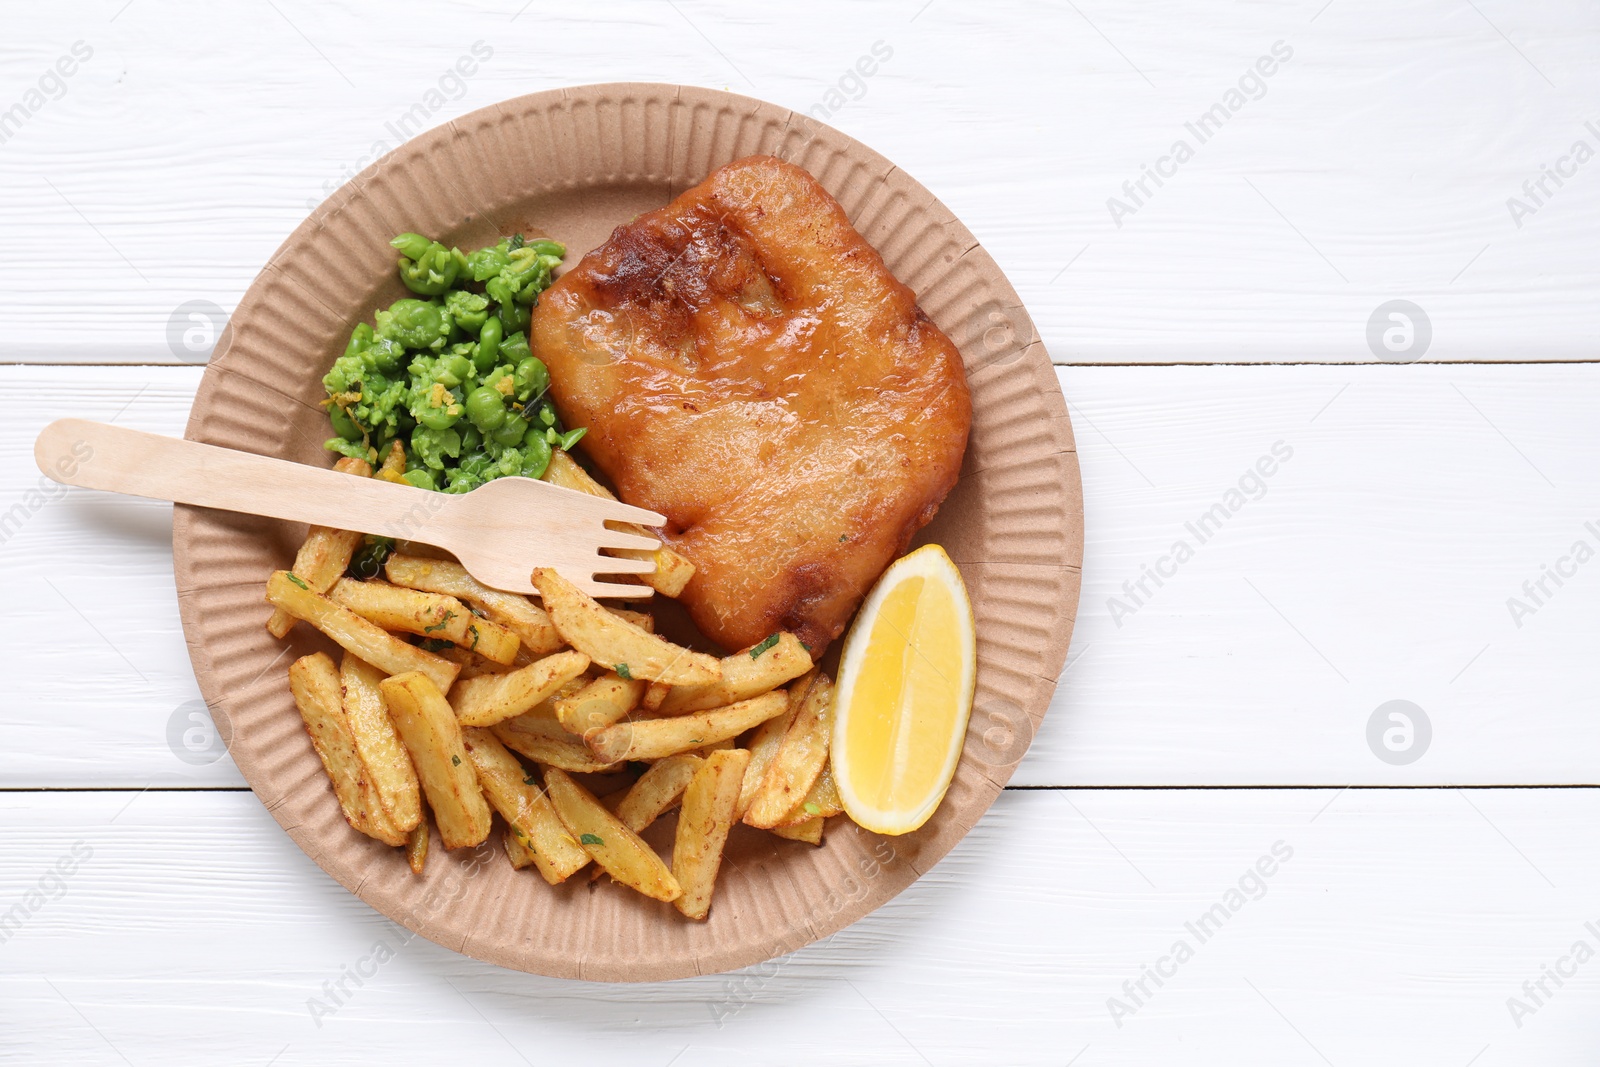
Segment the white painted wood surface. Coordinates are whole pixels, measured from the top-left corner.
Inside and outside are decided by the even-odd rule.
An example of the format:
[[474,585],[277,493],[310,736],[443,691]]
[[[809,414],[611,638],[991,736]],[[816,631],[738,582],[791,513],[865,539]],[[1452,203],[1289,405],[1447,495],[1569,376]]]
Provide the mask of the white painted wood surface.
[[[1600,952],[1594,824],[1600,771],[1595,697],[1600,565],[1570,561],[1576,540],[1600,550],[1600,458],[1594,446],[1600,163],[1562,164],[1579,139],[1600,150],[1595,13],[1577,0],[1262,4],[817,3],[787,9],[695,0],[588,5],[447,3],[238,5],[100,0],[8,9],[0,80],[0,364],[0,577],[14,604],[0,619],[9,683],[0,728],[0,1061],[24,1063],[592,1063],[1589,1064],[1600,1039],[1596,968],[1569,958],[1576,941]],[[397,932],[320,872],[279,830],[208,738],[177,619],[165,505],[40,489],[29,451],[39,425],[67,414],[180,433],[203,358],[168,336],[174,310],[192,300],[230,309],[281,239],[410,112],[422,129],[518,93],[598,80],[663,80],[732,88],[826,117],[916,175],[965,220],[1011,276],[1059,364],[1082,456],[1088,524],[1084,593],[1069,666],[1039,735],[1007,793],[958,850],[894,903],[824,943],[745,974],[630,989],[559,982],[494,969],[425,943],[409,944],[319,1026],[306,1003]],[[1278,40],[1294,54],[1117,227],[1106,201],[1138,178]],[[1433,737],[1414,763],[1386,763],[1368,746],[1368,718],[1396,698],[1425,709]],[[1280,840],[1295,853],[1206,945],[1185,930]],[[1367,318],[1392,298],[1416,301],[1432,324],[1426,352],[1374,354]],[[1141,1003],[1122,990],[1183,937],[1197,954]],[[27,93],[80,40],[93,54],[36,100]],[[495,50],[472,76],[426,96],[478,40]],[[847,72],[880,40],[894,53],[859,82]],[[1205,543],[1185,528],[1217,503],[1229,512]],[[93,853],[60,884],[49,871],[81,840]],[[1280,446],[1263,494],[1243,476]],[[1532,197],[1544,164],[1573,171]],[[1138,1009],[1115,1025],[1111,996]],[[1193,558],[1162,561],[1187,538]]]
[[[1592,828],[1600,814],[1594,791],[1011,791],[947,859],[895,901],[831,939],[752,971],[635,988],[557,981],[489,967],[418,939],[402,948],[397,930],[322,875],[248,793],[11,794],[0,798],[0,899],[18,899],[81,840],[93,852],[0,950],[0,1048],[13,1063],[216,1063],[298,1065],[485,1063],[702,1064],[1158,1064],[1589,1065],[1600,1033],[1600,959],[1588,960],[1516,1025],[1506,1001],[1583,941],[1600,950]],[[1121,987],[1159,964],[1170,976],[1137,1005]],[[1238,906],[1203,942],[1186,927],[1217,904]],[[1291,855],[1265,878],[1246,877],[1277,843]],[[1107,1001],[1115,996],[1136,1009],[1116,1022]],[[1194,958],[1162,962],[1181,938]],[[375,968],[379,940],[395,955]]]
[[[1396,297],[1417,301],[1433,321],[1430,359],[1594,358],[1600,261],[1590,253],[1600,222],[1600,163],[1561,162],[1579,139],[1600,150],[1598,25],[1584,0],[1417,0],[1403,5],[1345,0],[1227,6],[1184,0],[1137,5],[921,0],[749,7],[724,0],[563,5],[534,0],[487,4],[389,3],[380,19],[355,2],[220,5],[193,0],[99,0],[76,6],[14,4],[8,11],[0,108],[10,107],[80,39],[94,55],[0,147],[0,228],[11,247],[39,253],[0,258],[0,357],[11,361],[178,362],[166,336],[170,313],[192,299],[232,308],[262,263],[315,203],[397,137],[513,95],[587,81],[657,80],[730,88],[815,114],[875,147],[930,187],[967,223],[1011,276],[1054,355],[1076,361],[1371,361],[1364,328],[1375,307]],[[1291,53],[1204,143],[1187,130],[1280,43]],[[1122,188],[1161,163],[1184,138],[1195,155],[1138,202]],[[438,82],[481,39],[494,53],[470,78]],[[893,55],[865,79],[853,68],[881,40]],[[1561,185],[1524,193],[1546,165],[1571,171]],[[1107,203],[1114,196],[1137,209],[1116,224]],[[1515,195],[1535,210],[1517,223],[1506,203]],[[84,261],[94,263],[92,300],[85,293]]]

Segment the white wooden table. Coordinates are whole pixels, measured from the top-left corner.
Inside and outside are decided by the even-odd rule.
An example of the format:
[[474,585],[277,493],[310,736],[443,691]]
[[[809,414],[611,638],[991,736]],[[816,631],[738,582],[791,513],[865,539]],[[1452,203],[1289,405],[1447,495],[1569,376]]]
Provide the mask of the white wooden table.
[[[52,1064],[684,1063],[1589,1065],[1600,1050],[1600,707],[1600,452],[1593,434],[1600,402],[1600,72],[1597,10],[1577,0],[1119,4],[673,2],[445,4],[94,0],[77,5],[9,4],[0,65],[0,582],[12,607],[0,615],[0,917],[0,1060]],[[177,308],[196,300],[229,310],[280,241],[340,181],[403,134],[523,92],[606,79],[726,86],[824,117],[914,173],[967,222],[1015,282],[1059,365],[1081,449],[1088,529],[1084,592],[1071,657],[1046,725],[995,809],[950,857],[880,913],[798,954],[740,974],[636,988],[583,985],[498,970],[404,935],[324,876],[281,832],[209,739],[177,619],[166,506],[41,488],[29,451],[39,426],[68,413],[180,434],[205,358],[168,332]],[[493,51],[468,79],[447,73],[479,41]],[[1411,701],[1409,741],[1401,720],[1368,723],[1391,700]],[[1396,299],[1414,303],[1408,331],[1374,311]]]

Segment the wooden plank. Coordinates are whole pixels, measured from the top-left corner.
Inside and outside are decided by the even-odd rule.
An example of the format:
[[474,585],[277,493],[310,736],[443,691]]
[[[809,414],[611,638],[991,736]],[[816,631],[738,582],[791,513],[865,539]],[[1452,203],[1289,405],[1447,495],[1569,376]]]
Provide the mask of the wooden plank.
[[[1084,588],[1071,659],[1049,718],[1013,781],[1030,785],[1563,783],[1594,781],[1600,722],[1592,713],[1600,570],[1584,565],[1532,613],[1514,620],[1506,602],[1562,559],[1579,538],[1597,546],[1600,467],[1584,449],[1600,397],[1600,369],[1593,366],[1077,368],[1060,371],[1076,424],[1089,518]],[[0,783],[12,786],[238,784],[228,761],[186,762],[168,742],[171,724],[209,759],[203,725],[187,718],[198,699],[176,615],[164,506],[78,491],[37,511],[0,549],[0,576],[20,606],[0,618],[0,640],[25,664],[0,715],[0,744],[27,757],[7,762]],[[3,368],[0,393],[17,417],[0,427],[6,453],[25,457],[39,425],[70,412],[156,431],[178,433],[198,375],[194,369]],[[1403,766],[1381,761],[1367,744],[1368,719],[1387,700],[1412,700],[1430,717],[1433,738],[1423,757]],[[1293,454],[1201,543],[1188,529],[1281,441]],[[1193,542],[1194,555],[1137,605],[1124,593],[1181,538]],[[37,486],[37,473],[18,463],[0,468],[0,516]]]
[[[42,895],[2,946],[0,1054],[8,1061],[79,1064],[177,1062],[361,1064],[454,1062],[712,1063],[990,1063],[1111,1065],[1260,1063],[1558,1065],[1590,1063],[1599,1005],[1590,959],[1558,989],[1542,968],[1573,970],[1572,945],[1597,949],[1594,850],[1579,847],[1600,814],[1599,791],[1008,791],[963,844],[900,898],[829,940],[759,969],[656,985],[604,986],[550,980],[489,967],[402,934],[319,872],[248,793],[0,795],[0,915],[37,888]],[[1158,965],[1169,974],[1115,1020],[1107,1003]],[[1516,1025],[1506,1002],[1542,978],[1549,995]],[[49,873],[78,841],[93,852],[58,882]],[[1189,927],[1220,904],[1202,939]],[[1194,952],[1179,965],[1171,953],[1180,940]]]
[[[1573,782],[1596,780],[1584,753],[1600,740],[1591,708],[1599,633],[1600,574],[1571,560],[1576,541],[1600,550],[1599,472],[1584,442],[1600,376],[1593,367],[1190,368],[1063,371],[1086,483],[1085,582],[1068,670],[1034,755],[1041,783],[1107,784]],[[1369,719],[1393,699],[1414,702],[1432,722],[1432,740],[1409,765],[1388,764],[1368,744]],[[1577,572],[1528,596],[1523,582],[1542,580],[1546,564]],[[1512,596],[1537,611],[1511,613]],[[1147,581],[1146,567],[1173,574]]]
[[27,754],[0,781],[13,786],[192,784],[235,785],[243,783],[216,738],[193,675],[178,616],[171,557],[171,504],[62,487],[42,477],[32,461],[33,438],[46,423],[71,414],[158,433],[181,435],[201,372],[198,368],[9,368],[0,371],[0,394],[16,397],[20,416],[0,430],[5,455],[15,458],[0,468],[0,580],[11,593],[11,609],[0,614],[0,638],[19,667],[0,712],[0,739]]
[[[1594,21],[1582,0],[1468,6],[1414,5],[1373,20],[1357,5],[1216,5],[1172,0],[1123,9],[1114,4],[891,5],[864,10],[843,0],[820,0],[803,16],[711,0],[676,9],[634,0],[609,5],[604,13],[530,9],[514,27],[503,9],[455,7],[445,28],[423,0],[396,0],[377,21],[352,0],[313,5],[219,6],[197,19],[186,5],[140,5],[105,21],[81,21],[47,4],[18,9],[8,25],[9,106],[80,39],[94,54],[4,142],[0,231],[25,254],[0,263],[0,360],[183,363],[189,301],[232,309],[255,274],[312,208],[377,154],[465,112],[527,92],[608,79],[678,80],[760,96],[832,123],[896,161],[941,196],[1008,270],[1055,356],[1077,362],[1373,360],[1365,329],[1376,307],[1397,297],[1416,301],[1432,319],[1431,359],[1593,359],[1600,264],[1590,252],[1600,213],[1600,179],[1570,159],[1575,142],[1600,143],[1574,102],[1600,90]],[[1190,130],[1214,106],[1225,116],[1205,138]],[[84,262],[95,262],[92,295],[85,291]],[[173,40],[184,41],[184,64],[171,63]],[[1194,157],[1174,165],[1179,140]],[[1541,165],[1568,172],[1557,186]]]

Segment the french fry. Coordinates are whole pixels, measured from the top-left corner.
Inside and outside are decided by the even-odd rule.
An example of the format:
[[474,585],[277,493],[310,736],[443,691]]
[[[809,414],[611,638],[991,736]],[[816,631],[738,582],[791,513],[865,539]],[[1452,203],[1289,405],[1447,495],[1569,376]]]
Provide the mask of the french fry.
[[460,670],[457,677],[457,682],[487,674],[501,674],[508,673],[516,668],[510,665],[500,664],[467,649],[455,646],[439,648],[435,654],[459,666]]
[[[619,557],[644,560],[653,558],[656,564],[655,573],[637,576],[643,583],[669,597],[678,597],[696,570],[694,566],[684,555],[664,544],[659,550],[621,550],[616,553]],[[614,499],[614,494],[597,482],[565,451],[555,450],[542,478],[549,483],[595,496]],[[627,531],[653,537],[659,535],[643,527],[627,524]]]
[[339,668],[343,709],[358,753],[364,766],[367,780],[371,783],[390,820],[399,831],[410,833],[422,820],[420,785],[410,758],[401,741],[390,718],[379,687],[384,677],[381,671],[346,651]]
[[458,562],[395,553],[385,563],[385,574],[391,583],[409,588],[453,596],[483,610],[492,620],[512,630],[533,656],[544,655],[558,650],[565,644],[544,609],[523,596],[489,588],[478,582]]
[[603,728],[621,720],[637,705],[646,686],[644,681],[637,679],[625,680],[613,672],[606,672],[573,694],[554,700],[554,710],[559,721],[567,731],[580,737],[592,730]]
[[413,874],[420,875],[424,873],[430,843],[430,829],[425,813],[410,833],[405,847],[408,864]]
[[378,580],[366,581],[341,578],[326,592],[329,599],[388,631],[400,631],[463,645],[467,636],[467,624],[473,617],[467,606],[454,597],[409,589]]
[[613,615],[651,634],[655,633],[655,621],[653,616],[647,613],[629,609],[607,606],[606,610],[610,611]]
[[708,755],[712,752],[730,749],[737,747],[734,737],[725,739],[702,746],[695,751],[702,756]]
[[821,816],[814,816],[802,822],[787,826],[772,827],[771,832],[781,837],[814,845],[821,845],[825,821]]
[[548,766],[544,772],[549,797],[568,832],[613,879],[657,900],[674,901],[681,893],[680,885],[665,864],[648,845],[562,770]]
[[654,711],[659,710],[673,687],[662,682],[651,682],[646,690],[641,700],[641,705],[645,710]]
[[589,666],[589,658],[581,653],[568,651],[554,654],[518,670],[496,674],[485,674],[458,682],[451,694],[451,704],[463,726],[486,727],[523,714],[557,694],[563,685],[581,675]]
[[781,825],[791,827],[804,823],[813,818],[827,818],[840,814],[844,809],[829,765],[822,772],[802,803],[786,815]]
[[[695,573],[695,565],[683,554],[668,546],[664,546],[652,554],[656,565],[655,572],[640,576],[642,581],[665,596],[678,597]],[[617,555],[628,555],[636,553],[642,557],[643,553],[638,550],[620,550]]]
[[508,859],[515,870],[521,870],[536,863],[535,853],[525,844],[515,828],[508,824],[503,835],[503,844]]
[[571,646],[625,678],[639,678],[676,684],[700,684],[716,681],[722,669],[715,658],[676,646],[617,617],[550,568],[536,568],[532,579],[556,628]]
[[409,671],[384,680],[379,686],[400,735],[410,753],[445,848],[475,847],[487,838],[491,825],[491,814],[472,765],[465,753],[459,721],[437,686],[421,671]]
[[[312,526],[296,555],[292,571],[315,592],[324,593],[342,576],[354,552],[361,545],[364,534],[319,526]],[[372,470],[367,461],[353,457],[341,457],[334,465],[333,470],[361,477],[371,476]],[[281,639],[287,635],[293,624],[293,617],[281,608],[276,608],[268,621],[267,629],[273,636]]]
[[735,820],[742,779],[750,758],[748,750],[732,749],[711,753],[695,772],[683,794],[673,853],[673,873],[683,892],[674,902],[679,911],[693,919],[704,919],[709,912],[714,886],[728,834]]
[[583,688],[592,680],[593,664],[590,670],[564,683],[554,696],[521,717],[536,721],[541,724],[540,729],[549,730],[552,736],[564,736],[565,732],[555,712],[555,701],[569,697]]
[[491,728],[497,738],[510,749],[531,760],[572,773],[599,773],[614,770],[617,765],[599,759],[579,740],[567,732],[545,705],[533,711],[496,724]]
[[812,669],[812,660],[804,645],[792,634],[785,632],[777,635],[776,642],[756,655],[751,655],[760,645],[736,653],[721,660],[722,677],[711,685],[674,687],[659,706],[663,714],[678,714],[722,706],[751,698],[781,686]]
[[395,637],[374,624],[312,590],[289,571],[276,571],[268,580],[266,597],[269,602],[284,609],[292,616],[314,626],[348,651],[388,674],[401,674],[412,671],[423,672],[442,693],[448,690],[460,670],[458,666]]
[[296,660],[288,669],[291,691],[313,745],[327,773],[347,821],[356,830],[392,846],[406,843],[406,834],[395,827],[384,812],[375,792],[366,782],[363,765],[341,704],[339,674],[330,657],[320,652]]
[[621,722],[592,733],[585,740],[596,757],[607,762],[654,759],[669,756],[733,737],[756,725],[783,713],[787,705],[787,694],[780,690],[725,707],[675,717]]
[[618,818],[634,832],[641,833],[661,815],[677,804],[684,790],[704,762],[698,755],[681,754],[661,759],[651,766],[625,794],[614,810]]
[[833,722],[833,683],[827,674],[818,672],[808,688],[790,727],[743,818],[748,824],[762,828],[770,828],[783,822],[788,814],[803,802],[828,762],[828,748]]
[[813,675],[800,678],[788,691],[788,701],[784,712],[764,722],[757,727],[747,745],[751,758],[742,785],[737,815],[742,818],[751,803],[784,739],[805,695],[814,679]]
[[498,724],[490,729],[506,746],[530,760],[571,773],[606,773],[616,769],[617,763],[608,763],[596,757],[580,742],[553,738],[506,728],[505,724]]
[[[509,825],[508,842],[514,838],[523,850],[530,853],[541,875],[551,884],[558,884],[589,862],[589,854],[574,842],[544,792],[513,754],[489,730],[468,727],[463,732],[463,741],[486,797]],[[506,849],[515,867],[519,858],[509,843]]]
[[[801,807],[810,814],[819,815],[825,818],[840,814],[844,809],[830,764],[823,769],[816,783],[811,789]],[[814,804],[819,808],[818,812],[811,812],[808,806]]]
[[512,629],[488,619],[472,615],[467,622],[465,637],[459,644],[478,655],[501,665],[509,665],[515,662],[521,647],[520,637]]

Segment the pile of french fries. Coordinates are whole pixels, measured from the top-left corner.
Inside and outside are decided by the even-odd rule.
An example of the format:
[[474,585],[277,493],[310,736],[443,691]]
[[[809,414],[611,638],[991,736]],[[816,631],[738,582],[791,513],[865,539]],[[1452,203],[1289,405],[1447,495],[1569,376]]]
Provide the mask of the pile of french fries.
[[[413,872],[424,871],[430,840],[428,810],[445,849],[478,847],[500,814],[507,860],[518,870],[532,866],[552,885],[588,867],[698,920],[707,917],[727,837],[738,820],[792,840],[821,845],[825,820],[843,811],[828,765],[834,685],[795,636],[784,632],[721,659],[672,644],[656,634],[649,614],[601,605],[549,568],[533,572],[538,600],[484,587],[456,562],[397,552],[386,557],[382,579],[347,575],[363,535],[313,527],[290,570],[271,575],[265,597],[275,610],[267,628],[282,638],[297,620],[314,626],[344,650],[339,664],[321,651],[290,666],[290,689],[348,822],[364,835],[405,850]],[[657,571],[641,579],[662,594],[677,595],[694,571],[691,562],[665,546],[655,553]],[[610,495],[570,457],[558,451],[545,480],[593,494]],[[674,807],[680,810],[669,864],[639,834]],[[369,463],[344,458],[337,468],[354,476],[374,476]],[[386,461],[375,476],[392,474],[398,464]]]

